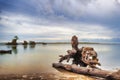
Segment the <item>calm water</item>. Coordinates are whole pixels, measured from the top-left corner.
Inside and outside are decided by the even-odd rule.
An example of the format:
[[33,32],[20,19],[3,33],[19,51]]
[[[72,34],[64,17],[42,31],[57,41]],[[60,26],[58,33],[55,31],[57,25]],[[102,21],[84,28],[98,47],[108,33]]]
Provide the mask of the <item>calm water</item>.
[[[19,45],[15,47],[16,46],[12,46],[0,45],[0,50],[5,50],[12,49],[12,54],[0,54],[0,74],[18,73],[35,73],[52,72],[56,72],[58,71],[53,68],[52,67],[52,63],[57,62],[59,58],[58,55],[63,54],[63,55],[68,54],[65,52],[69,49],[71,49],[71,45],[69,44],[48,44],[46,45],[38,44],[35,46],[27,46]],[[86,46],[95,47],[93,48],[97,51],[100,63],[102,64],[101,68],[104,69],[111,70],[115,70],[116,68],[120,68],[120,45],[109,45],[91,44],[79,44],[79,47]]]

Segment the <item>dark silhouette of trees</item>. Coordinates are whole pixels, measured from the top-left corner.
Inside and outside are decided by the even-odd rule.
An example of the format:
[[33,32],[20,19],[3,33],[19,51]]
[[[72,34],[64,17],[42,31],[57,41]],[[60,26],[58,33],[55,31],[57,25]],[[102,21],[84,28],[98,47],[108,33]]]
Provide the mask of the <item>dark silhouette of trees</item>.
[[17,45],[17,40],[19,39],[18,36],[14,36],[13,40],[12,41],[12,45]]
[[18,36],[14,36],[14,37],[11,42],[8,42],[7,45],[17,45],[17,40],[19,39]]
[[27,45],[28,43],[29,42],[25,41],[24,40],[23,45]]

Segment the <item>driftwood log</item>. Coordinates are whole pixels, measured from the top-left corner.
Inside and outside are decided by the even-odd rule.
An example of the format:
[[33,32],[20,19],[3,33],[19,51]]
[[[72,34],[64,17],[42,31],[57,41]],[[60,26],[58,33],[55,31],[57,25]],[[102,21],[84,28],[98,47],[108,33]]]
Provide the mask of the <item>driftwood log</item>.
[[12,50],[0,50],[0,54],[8,53],[11,54],[12,52]]
[[[116,72],[113,72],[99,69],[99,68],[95,66],[98,65],[100,66],[101,64],[99,63],[99,59],[96,57],[98,56],[96,50],[95,52],[94,48],[90,47],[86,47],[78,48],[78,38],[75,36],[73,36],[71,40],[71,42],[72,50],[68,50],[67,53],[69,54],[64,55],[60,55],[59,63],[53,63],[53,67],[56,68],[58,68],[63,69],[68,71],[73,72],[80,74],[88,75],[93,76],[105,78],[108,80],[120,80],[120,70]],[[64,64],[60,63],[64,60],[67,60],[68,63],[69,61],[72,57],[73,60],[71,65],[67,64]],[[80,65],[80,67],[76,66],[79,65]],[[90,67],[87,67],[88,66]]]
[[61,57],[59,61],[60,62],[64,61],[62,60],[67,60],[68,63],[70,59],[73,58],[72,64],[81,65],[79,66],[85,67],[89,65],[89,66],[93,68],[97,68],[96,65],[100,65],[98,66],[102,65],[98,62],[97,55],[97,53],[95,51],[92,47],[86,47],[78,48],[78,42],[79,44],[78,39],[75,35],[74,35],[71,40],[71,42],[72,50],[68,50],[67,52],[68,54],[63,56],[63,55],[58,56]]
[[108,80],[120,80],[120,70],[116,72],[109,71],[103,70],[93,68],[81,67],[76,66],[78,65],[73,65],[58,63],[53,63],[53,65],[51,65],[55,68],[58,68],[66,70],[72,72],[80,74],[88,75],[93,76],[105,78]]

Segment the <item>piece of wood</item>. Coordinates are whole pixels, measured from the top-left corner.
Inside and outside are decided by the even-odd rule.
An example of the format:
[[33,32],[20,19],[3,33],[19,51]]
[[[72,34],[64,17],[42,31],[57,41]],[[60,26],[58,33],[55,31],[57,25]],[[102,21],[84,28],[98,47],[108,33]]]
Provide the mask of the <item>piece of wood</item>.
[[86,67],[88,65],[82,61],[81,56],[82,58],[81,49],[78,48],[78,38],[74,35],[73,37],[72,35],[71,42],[72,50],[67,50],[67,53],[69,54],[62,56],[64,55],[60,55],[59,63],[60,62],[64,61],[62,60],[67,60],[68,63],[71,57],[73,59],[72,64],[74,64]]
[[93,49],[95,48],[90,47],[86,47],[78,48],[78,42],[79,44],[77,36],[73,35],[75,36],[72,36],[71,41],[72,50],[67,50],[67,52],[68,54],[63,56],[63,55],[58,56],[60,57],[59,62],[61,62],[65,60],[67,60],[68,63],[71,58],[73,59],[72,64],[81,65],[79,66],[85,67],[89,65],[89,66],[93,68],[97,68],[96,65],[100,65],[98,66],[102,65],[97,61],[100,59],[97,58],[97,54],[95,50]]
[[6,53],[10,53],[11,55],[12,50],[0,50],[1,55],[2,54]]
[[105,78],[108,80],[120,80],[120,70],[116,72],[109,71],[103,70],[93,68],[81,67],[76,66],[78,65],[73,65],[58,63],[53,63],[52,67],[53,66],[55,68],[59,68],[72,72],[80,74],[88,75],[93,76]]

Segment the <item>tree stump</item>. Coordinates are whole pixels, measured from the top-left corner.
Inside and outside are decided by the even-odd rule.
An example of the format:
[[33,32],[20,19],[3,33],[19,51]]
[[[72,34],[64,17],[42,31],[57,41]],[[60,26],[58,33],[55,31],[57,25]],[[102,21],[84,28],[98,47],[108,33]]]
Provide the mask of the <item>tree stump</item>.
[[68,54],[63,56],[63,55],[58,56],[61,57],[59,61],[60,62],[64,61],[62,60],[67,60],[68,63],[70,59],[73,58],[72,64],[81,65],[79,66],[86,67],[88,65],[93,68],[97,68],[96,65],[101,65],[98,61],[97,57],[97,53],[95,51],[92,47],[86,47],[78,48],[78,43],[79,45],[78,38],[74,35],[71,40],[71,42],[72,50],[67,50],[67,52]]
[[[99,68],[95,66],[98,65],[100,66],[101,64],[97,61],[99,61],[97,57],[98,56],[96,50],[95,52],[94,48],[90,47],[86,47],[78,48],[78,38],[75,36],[73,36],[71,40],[71,42],[72,50],[68,50],[67,52],[68,54],[63,56],[63,55],[58,56],[60,57],[59,63],[53,63],[53,67],[58,68],[60,68],[68,71],[73,72],[80,74],[88,75],[93,76],[105,78],[108,80],[120,80],[120,70],[116,72],[113,72],[99,69]],[[71,58],[73,58],[72,65],[66,64],[64,64],[60,63],[64,60],[67,60],[68,63]],[[80,67],[76,66],[79,65],[80,65]],[[90,67],[85,67],[88,66]]]

